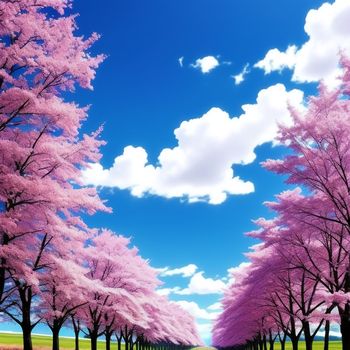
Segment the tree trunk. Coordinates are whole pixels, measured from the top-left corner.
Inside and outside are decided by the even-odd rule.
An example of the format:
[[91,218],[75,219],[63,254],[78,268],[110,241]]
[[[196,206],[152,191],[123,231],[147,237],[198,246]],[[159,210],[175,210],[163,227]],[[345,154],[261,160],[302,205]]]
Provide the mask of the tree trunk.
[[298,350],[298,343],[299,339],[298,338],[294,338],[294,336],[291,340],[292,344],[292,350]]
[[118,350],[121,350],[121,338],[117,337]]
[[286,339],[287,337],[286,333],[283,332],[283,336],[281,338],[281,335],[279,331],[278,335],[281,346],[281,350],[285,350]]
[[307,321],[303,321],[302,323],[303,327],[304,337],[306,348],[306,350],[312,350],[313,346],[313,338],[311,335],[310,327],[310,323]]
[[[347,303],[342,311],[338,306],[338,309],[341,320],[340,328],[342,336],[342,349],[345,350],[350,350],[350,307],[349,303]],[[349,255],[349,261],[348,270],[345,277],[344,290],[346,293],[350,293],[350,253]]]
[[267,350],[267,341],[266,336],[264,333],[263,340],[263,346],[264,350]]
[[79,350],[79,340],[80,326],[80,322],[79,320],[75,320],[73,316],[72,318],[73,328],[74,329],[75,339],[75,350]]
[[341,316],[341,323],[340,327],[342,336],[342,349],[345,350],[350,350],[350,320],[349,305],[347,304],[344,311]]
[[105,336],[106,346],[106,350],[110,350],[111,340],[111,334],[113,333],[106,331]]
[[329,350],[329,343],[330,327],[330,322],[328,319],[325,324],[325,328],[324,345],[324,350]]
[[125,344],[125,348],[124,346],[125,350],[129,350],[129,344],[128,337],[126,337],[124,338]]
[[54,326],[52,329],[52,350],[59,350],[59,334],[60,328]]
[[22,326],[23,342],[23,350],[31,350],[33,349],[32,345],[31,332],[31,328],[29,327]]
[[95,332],[90,332],[89,336],[90,335],[91,346],[91,350],[97,350],[97,333]]
[[277,338],[274,338],[272,333],[270,329],[269,332],[269,350],[274,350],[274,346],[275,340]]
[[32,344],[31,334],[32,328],[30,311],[31,307],[31,291],[30,287],[26,287],[28,288],[21,288],[19,289],[19,293],[21,301],[22,321],[20,325],[21,325],[23,334],[23,349],[26,350],[31,350],[33,349]]
[[[1,261],[0,266],[0,303],[1,305],[4,300],[3,299],[3,297],[5,289],[6,268],[6,259],[2,257],[0,261]],[[9,236],[4,232],[2,234],[2,239],[1,246],[8,245],[9,240]]]

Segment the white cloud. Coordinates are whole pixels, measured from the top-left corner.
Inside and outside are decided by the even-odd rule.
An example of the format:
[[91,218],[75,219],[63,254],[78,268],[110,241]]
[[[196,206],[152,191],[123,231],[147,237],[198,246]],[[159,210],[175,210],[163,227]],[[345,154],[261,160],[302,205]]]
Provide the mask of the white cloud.
[[214,303],[209,306],[208,307],[207,309],[211,311],[218,311],[222,310],[222,306],[220,302],[215,302],[217,303]]
[[247,104],[242,106],[243,112],[239,117],[230,117],[228,113],[218,108],[212,108],[201,117],[183,121],[174,132],[178,145],[173,148],[165,148],[159,153],[157,166],[149,164],[147,152],[141,147],[128,146],[124,148],[123,154],[115,158],[114,163],[110,169],[104,169],[101,164],[94,164],[83,173],[83,181],[87,184],[98,186],[115,187],[121,189],[129,189],[134,196],[141,197],[147,194],[157,195],[167,198],[181,198],[186,199],[190,202],[205,201],[211,204],[219,204],[224,202],[228,195],[240,195],[254,192],[254,186],[252,182],[243,180],[234,174],[234,164],[244,165],[252,163],[255,159],[255,148],[265,143],[274,141],[278,128],[278,123],[291,124],[288,103],[298,108],[302,108],[303,92],[296,89],[289,91],[280,83],[260,91],[255,104]]
[[281,71],[286,68],[292,69],[295,66],[297,47],[294,45],[290,45],[285,52],[281,52],[281,51],[275,48],[268,51],[264,58],[255,64],[254,67],[259,68],[264,70],[265,74],[269,74],[273,71]]
[[218,67],[220,63],[219,63],[218,59],[213,56],[205,56],[205,57],[197,59],[194,64],[190,64],[193,66],[192,67],[200,69],[203,74],[208,73],[214,69],[214,68]]
[[171,269],[168,267],[157,269],[160,273],[160,276],[168,276],[181,275],[184,277],[191,277],[195,273],[198,268],[195,264],[189,264],[180,268]]
[[235,85],[239,85],[245,80],[245,76],[249,73],[249,64],[247,63],[243,68],[243,69],[239,74],[232,76],[234,80],[235,84]]
[[202,271],[198,272],[191,277],[188,287],[177,291],[174,293],[181,295],[190,295],[197,294],[201,295],[212,294],[221,294],[224,290],[226,288],[226,284],[220,279],[205,278],[203,275],[205,273]]
[[209,341],[211,337],[212,323],[197,323],[197,328],[199,333],[201,337],[201,339]]
[[185,310],[192,314],[196,320],[197,328],[200,335],[202,339],[206,340],[207,342],[210,341],[211,336],[212,322],[219,314],[219,312],[211,312],[207,310],[200,307],[196,302],[190,301],[180,300],[182,301],[176,301],[175,303],[182,307]]
[[205,309],[199,307],[199,306],[196,302],[192,301],[181,300],[179,301],[178,301],[173,302],[177,304],[180,306],[191,314],[197,319],[207,320],[211,320],[215,319],[218,315],[220,313],[216,312],[209,312]]
[[180,287],[175,287],[171,288],[160,288],[156,290],[157,294],[163,296],[167,296],[180,290]]
[[181,56],[178,60],[180,66],[183,67],[184,56]]
[[310,10],[306,16],[304,29],[309,38],[295,53],[291,47],[285,52],[281,52],[277,49],[270,50],[262,61],[259,62],[255,65],[263,69],[268,73],[274,70],[280,70],[287,67],[293,69],[293,81],[302,82],[316,82],[323,80],[330,87],[335,87],[340,82],[336,79],[341,73],[338,63],[340,49],[349,55],[350,53],[350,2],[347,0],[336,0],[331,4],[326,2],[317,9]]

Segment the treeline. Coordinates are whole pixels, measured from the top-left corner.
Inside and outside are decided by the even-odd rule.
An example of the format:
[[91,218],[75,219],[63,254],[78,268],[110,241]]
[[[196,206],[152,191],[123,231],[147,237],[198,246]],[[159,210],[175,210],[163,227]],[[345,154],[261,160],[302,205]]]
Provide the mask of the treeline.
[[349,58],[343,57],[341,61],[344,71],[341,87],[333,91],[329,91],[321,84],[318,96],[309,99],[306,111],[301,112],[291,109],[294,122],[292,126],[280,126],[279,141],[289,149],[284,159],[265,161],[264,166],[275,173],[283,175],[287,183],[298,187],[276,195],[276,201],[265,203],[276,215],[271,219],[260,219],[255,222],[259,228],[248,234],[261,240],[247,256],[250,260],[234,276],[236,281],[227,291],[222,301],[223,309],[214,326],[214,345],[223,348],[273,350],[276,340],[280,343],[283,350],[287,340],[292,342],[293,350],[297,350],[301,338],[305,342],[307,350],[312,350],[314,340],[318,333],[324,335],[324,350],[329,350],[330,327],[338,325],[341,333],[343,350],[350,350],[350,103],[349,99],[350,63]]
[[201,343],[192,316],[155,292],[159,284],[156,273],[139,254],[136,248],[131,248],[128,239],[106,230],[90,228],[83,219],[99,211],[111,211],[99,197],[95,189],[82,186],[82,171],[100,159],[99,147],[105,143],[99,139],[101,129],[89,135],[80,135],[81,124],[87,117],[88,108],[69,101],[75,89],[91,89],[96,69],[104,59],[104,55],[93,55],[91,46],[99,38],[96,33],[87,38],[75,35],[77,27],[70,0],[0,0],[0,308],[2,316],[18,324],[22,328],[24,349],[32,350],[31,332],[42,321],[52,330],[54,350],[59,349],[59,332],[64,325],[73,327],[76,337],[76,349],[79,349],[79,335],[85,333],[91,340],[91,349],[96,350],[98,337],[105,336],[107,349],[115,336],[120,349],[122,341],[127,349],[182,349]]

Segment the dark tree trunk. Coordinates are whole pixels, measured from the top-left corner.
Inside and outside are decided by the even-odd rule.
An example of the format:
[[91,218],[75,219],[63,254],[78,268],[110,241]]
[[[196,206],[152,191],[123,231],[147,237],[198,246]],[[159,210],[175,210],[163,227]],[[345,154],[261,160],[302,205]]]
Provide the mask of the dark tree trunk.
[[55,327],[55,325],[52,329],[52,350],[59,350],[59,337],[60,327]]
[[324,345],[324,350],[329,350],[329,343],[330,327],[330,322],[328,319],[325,324],[325,328]]
[[75,350],[79,350],[79,340],[80,326],[80,322],[79,320],[75,320],[73,316],[72,318],[73,328],[74,329],[75,339]]
[[267,350],[267,341],[266,336],[264,333],[263,340],[263,346],[264,350]]
[[344,310],[344,311],[341,315],[341,323],[340,328],[342,336],[342,349],[345,350],[350,350],[350,314],[349,305],[347,304]]
[[22,325],[23,341],[23,350],[33,350],[32,344],[31,333],[31,327],[26,326]]
[[32,326],[30,313],[31,307],[32,292],[30,287],[25,287],[23,288],[19,288],[19,293],[21,301],[22,320],[21,325],[22,330],[23,334],[23,349],[26,350],[32,350],[32,343],[31,334],[33,326]]
[[[338,308],[339,313],[341,321],[340,328],[342,336],[342,349],[345,350],[350,350],[350,306],[348,302],[342,310]],[[350,292],[350,253],[349,255],[349,261],[348,270],[345,277],[344,290],[346,293]]]
[[310,327],[310,325],[308,321],[303,321],[302,323],[303,327],[304,337],[305,342],[306,350],[312,350],[313,346],[313,338],[311,334]]
[[[1,305],[4,300],[3,299],[5,289],[6,269],[6,260],[5,258],[1,258],[0,263],[0,303]],[[9,236],[4,232],[2,234],[2,239],[1,246],[8,245],[9,240]]]
[[125,343],[124,348],[125,350],[129,350],[129,337],[127,327],[125,327],[125,331],[123,333],[123,338]]
[[277,338],[274,338],[272,333],[270,329],[269,332],[269,350],[274,350],[274,346],[275,340]]
[[121,338],[117,337],[118,350],[121,350]]
[[111,346],[111,338],[112,332],[106,331],[105,336],[106,346],[106,350],[110,350]]
[[292,344],[292,350],[298,350],[298,344],[299,340],[298,338],[294,338],[294,336],[291,340]]
[[280,332],[278,335],[281,346],[281,350],[285,350],[285,347],[287,335],[284,332],[282,338],[280,334]]
[[97,350],[97,341],[98,335],[97,337],[97,332],[89,332],[91,344],[91,350]]

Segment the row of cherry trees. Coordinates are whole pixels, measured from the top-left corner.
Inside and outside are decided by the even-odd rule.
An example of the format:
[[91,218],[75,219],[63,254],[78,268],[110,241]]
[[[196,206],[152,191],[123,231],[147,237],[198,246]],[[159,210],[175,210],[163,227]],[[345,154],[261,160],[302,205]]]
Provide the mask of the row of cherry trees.
[[22,326],[24,350],[32,350],[31,332],[39,322],[45,322],[51,329],[53,336],[53,349],[59,349],[59,333],[63,325],[71,325],[76,335],[76,349],[78,349],[80,331],[85,332],[91,340],[91,349],[96,350],[98,336],[104,335],[109,350],[111,338],[116,338],[120,350],[121,342],[125,343],[126,349],[177,348],[201,343],[194,325],[194,320],[188,313],[155,292],[159,282],[155,271],[138,253],[137,249],[129,247],[129,240],[106,230],[99,230],[88,227],[83,218],[98,211],[110,211],[93,188],[83,187],[81,181],[81,170],[100,159],[99,147],[104,144],[99,138],[100,130],[88,135],[79,135],[82,123],[87,117],[88,108],[69,102],[71,92],[78,88],[91,89],[95,71],[104,58],[104,55],[92,55],[90,49],[99,36],[94,34],[87,38],[75,35],[76,27],[75,16],[70,14],[71,0],[0,0],[0,313]]
[[294,121],[293,126],[280,126],[279,141],[289,148],[288,155],[279,160],[268,160],[263,165],[268,169],[285,176],[287,183],[298,187],[276,195],[276,201],[265,204],[277,214],[271,219],[260,219],[256,221],[259,229],[248,234],[261,240],[248,255],[251,262],[235,274],[236,281],[227,291],[222,301],[223,311],[216,321],[213,331],[214,344],[220,347],[235,347],[245,349],[273,349],[276,339],[280,342],[283,350],[287,338],[293,343],[293,350],[298,349],[298,342],[302,336],[305,340],[307,350],[311,350],[315,337],[320,330],[325,337],[323,349],[328,350],[331,324],[339,324],[342,337],[343,350],[350,350],[350,103],[349,98],[350,88],[350,61],[343,57],[342,62],[345,72],[342,85],[338,90],[330,92],[321,85],[318,96],[310,98],[305,114],[291,109]]

